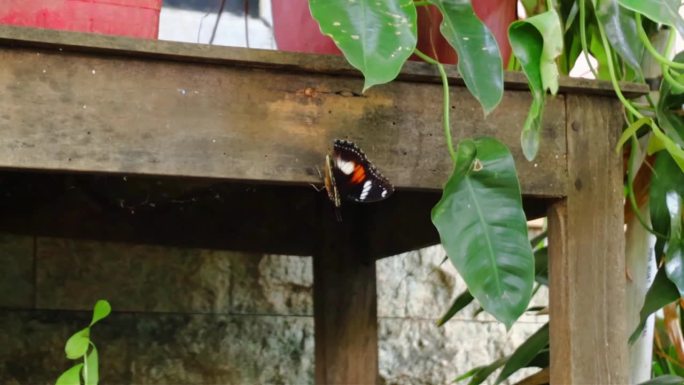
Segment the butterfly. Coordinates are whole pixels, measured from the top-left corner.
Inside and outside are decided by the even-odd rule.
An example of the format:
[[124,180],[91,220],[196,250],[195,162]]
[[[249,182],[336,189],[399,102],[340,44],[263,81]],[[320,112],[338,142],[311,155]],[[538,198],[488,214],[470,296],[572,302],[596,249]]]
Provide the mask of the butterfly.
[[374,202],[386,199],[394,192],[394,186],[381,174],[377,170],[360,148],[350,141],[336,139],[333,144],[332,151],[326,155],[325,174],[325,187],[329,197],[336,207],[340,207],[342,200],[361,202]]

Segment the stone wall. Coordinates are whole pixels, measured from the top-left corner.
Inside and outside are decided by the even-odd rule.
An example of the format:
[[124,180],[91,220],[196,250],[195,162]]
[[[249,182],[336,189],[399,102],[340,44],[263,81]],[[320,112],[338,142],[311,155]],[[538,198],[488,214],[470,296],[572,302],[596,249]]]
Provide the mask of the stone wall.
[[[246,254],[237,252],[174,248],[24,236],[1,235],[0,243],[0,384],[53,384],[60,372],[70,366],[63,353],[63,345],[69,335],[89,323],[89,311],[97,299],[107,298],[114,308],[113,314],[95,327],[92,336],[99,349],[102,384],[311,384],[313,380],[314,350],[312,306],[312,260],[306,257]],[[441,264],[444,254],[438,246],[377,261],[381,376],[386,384],[444,384],[475,365],[484,364],[510,351],[546,321],[544,317],[527,316],[509,332],[484,313],[472,318],[473,307],[440,329],[433,324],[464,285],[448,262]]]

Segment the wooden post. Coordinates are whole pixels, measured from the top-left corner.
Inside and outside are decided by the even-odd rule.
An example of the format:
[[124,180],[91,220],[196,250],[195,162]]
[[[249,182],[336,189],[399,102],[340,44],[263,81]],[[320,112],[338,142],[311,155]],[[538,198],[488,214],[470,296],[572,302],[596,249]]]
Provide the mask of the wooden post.
[[330,202],[326,200],[322,205],[319,241],[314,260],[315,371],[315,384],[377,384],[378,371],[377,304],[375,258],[368,254],[370,250],[364,208],[351,204],[341,208],[342,222],[337,221]]
[[551,384],[627,384],[628,351],[625,306],[625,273],[622,193],[622,159],[614,150],[622,125],[621,106],[614,99],[608,98],[567,95],[568,197],[550,208],[549,212]]

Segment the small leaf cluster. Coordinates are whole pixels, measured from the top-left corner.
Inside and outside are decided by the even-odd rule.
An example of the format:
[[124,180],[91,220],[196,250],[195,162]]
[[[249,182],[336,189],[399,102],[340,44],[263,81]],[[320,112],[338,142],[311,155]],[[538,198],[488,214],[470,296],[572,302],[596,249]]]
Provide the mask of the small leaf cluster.
[[65,347],[66,357],[71,360],[82,360],[61,374],[56,381],[56,385],[97,385],[99,381],[99,361],[97,348],[90,338],[91,327],[96,323],[109,315],[111,311],[111,305],[105,300],[98,300],[94,307],[91,321],[89,325],[73,334],[67,341]]

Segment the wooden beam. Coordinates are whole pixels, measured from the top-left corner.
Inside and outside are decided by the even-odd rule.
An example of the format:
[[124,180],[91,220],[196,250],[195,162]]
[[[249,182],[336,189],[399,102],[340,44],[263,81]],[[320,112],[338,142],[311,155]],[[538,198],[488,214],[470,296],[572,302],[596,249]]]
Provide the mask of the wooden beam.
[[[180,61],[240,65],[256,68],[275,68],[298,72],[313,73],[340,74],[361,77],[359,71],[351,67],[341,56],[331,55],[318,55],[207,45],[121,37],[66,31],[59,31],[0,25],[0,44],[11,46],[56,48],[60,50],[76,52],[97,52],[109,54]],[[608,81],[599,81],[563,76],[559,79],[560,93],[575,93],[601,95],[614,95],[612,84]],[[413,80],[436,83],[441,82],[438,72],[432,65],[416,61],[407,61],[398,77],[402,80]],[[528,82],[523,72],[504,72],[505,89],[528,90]],[[630,83],[620,83],[622,94],[628,97],[636,97],[648,93],[648,87],[642,84]],[[451,82],[460,85],[465,84],[455,67],[448,65],[447,70]]]
[[[211,63],[116,55],[98,50],[87,52],[59,51],[55,45],[45,48],[0,46],[0,84],[6,85],[0,97],[0,168],[218,178],[263,183],[298,184],[321,183],[318,170],[334,137],[354,140],[399,189],[440,190],[452,170],[441,127],[442,107],[441,84],[421,81],[399,81],[358,94],[362,86],[361,78],[321,72],[310,73],[294,72],[289,66],[251,67],[237,61]],[[531,99],[528,91],[507,91],[498,109],[485,118],[477,101],[462,87],[452,87],[452,125],[456,139],[484,135],[495,136],[507,144],[515,156],[524,195],[554,197],[564,196],[566,171],[564,130],[565,110],[563,95],[548,99],[542,133],[542,147],[535,162],[526,162],[520,149],[519,136]],[[301,60],[333,60],[318,56],[240,51],[251,57],[295,57]],[[100,37],[89,39],[80,35],[86,43],[99,39],[112,43],[132,41]],[[210,53],[233,53],[231,48],[211,47]],[[179,50],[187,45],[172,46]],[[160,43],[161,48],[173,43]]]
[[627,384],[628,352],[625,306],[625,271],[622,195],[622,159],[614,151],[622,126],[621,106],[617,101],[607,98],[594,98],[573,95],[566,98],[568,114],[568,174],[570,187],[567,199],[557,204],[549,211],[551,384]]
[[333,210],[327,202],[321,202],[320,227],[322,231],[314,258],[314,295],[315,339],[315,384],[335,385],[352,384],[376,384],[378,377],[378,341],[376,277],[375,258],[369,251],[371,229],[368,224],[366,212],[355,206],[347,210],[341,222],[336,220]]

